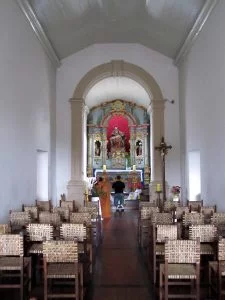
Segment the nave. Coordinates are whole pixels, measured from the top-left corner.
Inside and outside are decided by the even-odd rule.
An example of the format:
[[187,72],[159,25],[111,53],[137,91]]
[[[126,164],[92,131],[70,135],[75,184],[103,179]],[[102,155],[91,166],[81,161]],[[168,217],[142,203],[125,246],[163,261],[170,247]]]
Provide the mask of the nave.
[[[153,282],[153,276],[147,266],[147,257],[145,249],[138,247],[138,211],[134,210],[128,210],[123,214],[114,213],[109,221],[103,221],[103,240],[101,245],[97,252],[93,278],[93,285],[89,292],[87,300],[155,300],[159,299],[159,294],[158,285],[155,289]],[[201,300],[216,300],[216,298],[208,296],[208,287],[202,284],[200,292]]]
[[[110,220],[103,220],[102,241],[94,256],[95,258],[93,273],[93,277],[90,284],[86,289],[84,300],[89,300],[143,300],[155,300],[159,299],[158,294],[158,289],[154,289],[152,274],[148,272],[146,254],[144,250],[139,248],[138,243],[138,210],[126,210],[122,214],[113,212]],[[32,296],[30,300],[43,300],[43,288],[39,286],[32,291]],[[6,293],[1,293],[1,300],[7,299],[14,300],[18,299],[18,292]],[[208,296],[207,287],[203,286],[201,288],[201,299],[208,300],[216,300],[216,298],[209,298]]]
[[145,300],[154,299],[146,266],[144,264],[143,258],[138,247],[137,238],[137,226],[138,212],[134,210],[129,210],[122,214],[114,213],[109,221],[103,221],[103,240],[96,257],[96,261],[94,269],[93,288],[93,297],[89,299],[98,300],[133,300],[140,299]]
[[[145,300],[154,299],[152,295],[152,290],[150,287],[148,273],[146,266],[144,264],[143,259],[138,247],[137,238],[137,229],[138,211],[130,210],[123,213],[112,213],[112,216],[110,220],[103,220],[103,224],[102,241],[95,254],[95,261],[92,280],[90,285],[85,290],[85,300],[109,300],[113,299],[120,300],[134,300],[138,299]],[[43,287],[39,285],[32,292],[30,300],[43,300]],[[1,292],[1,300],[7,299],[14,300],[18,300],[18,291],[13,291]]]

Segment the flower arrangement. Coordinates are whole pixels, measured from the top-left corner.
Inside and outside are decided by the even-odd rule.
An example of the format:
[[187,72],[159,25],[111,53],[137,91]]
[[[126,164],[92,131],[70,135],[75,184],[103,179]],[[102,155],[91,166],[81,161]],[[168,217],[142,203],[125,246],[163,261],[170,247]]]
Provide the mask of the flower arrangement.
[[175,195],[179,195],[181,190],[181,187],[179,186],[172,186],[171,191],[171,193]]

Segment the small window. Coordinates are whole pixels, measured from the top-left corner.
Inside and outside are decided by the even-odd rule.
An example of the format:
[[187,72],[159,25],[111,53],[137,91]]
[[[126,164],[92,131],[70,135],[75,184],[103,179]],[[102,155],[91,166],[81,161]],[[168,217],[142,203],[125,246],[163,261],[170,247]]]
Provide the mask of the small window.
[[189,199],[190,201],[194,201],[201,200],[201,181],[200,162],[200,152],[198,151],[190,151],[188,155],[188,170],[189,174],[188,178],[189,182]]

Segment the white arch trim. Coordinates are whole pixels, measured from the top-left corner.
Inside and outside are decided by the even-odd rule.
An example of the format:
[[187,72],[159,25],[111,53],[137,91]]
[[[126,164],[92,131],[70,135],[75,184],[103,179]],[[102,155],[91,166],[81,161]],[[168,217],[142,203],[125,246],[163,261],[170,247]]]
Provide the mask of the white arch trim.
[[84,99],[89,91],[95,84],[104,79],[110,77],[123,76],[132,79],[137,82],[145,89],[149,96],[150,100],[163,100],[163,96],[160,88],[154,77],[147,72],[142,68],[136,65],[126,62],[122,60],[115,60],[108,63],[102,64],[92,69],[81,79],[76,88],[73,95],[73,98],[78,99]]
[[71,105],[71,166],[71,179],[68,184],[68,199],[70,200],[83,199],[83,192],[82,188],[84,185],[80,177],[80,174],[86,174],[86,167],[79,162],[83,161],[83,154],[82,152],[84,140],[80,134],[80,140],[75,132],[83,132],[83,128],[87,124],[83,124],[84,118],[80,116],[84,114],[84,101],[89,90],[98,82],[108,77],[124,76],[136,81],[145,89],[148,94],[150,99],[149,108],[151,123],[151,142],[150,146],[151,158],[151,174],[152,178],[151,185],[155,182],[161,182],[162,178],[161,169],[161,159],[159,153],[156,153],[155,146],[159,145],[162,136],[164,136],[164,102],[162,93],[160,88],[154,77],[140,67],[122,60],[118,60],[103,64],[102,64],[90,70],[80,81],[74,91],[73,96],[70,101]]

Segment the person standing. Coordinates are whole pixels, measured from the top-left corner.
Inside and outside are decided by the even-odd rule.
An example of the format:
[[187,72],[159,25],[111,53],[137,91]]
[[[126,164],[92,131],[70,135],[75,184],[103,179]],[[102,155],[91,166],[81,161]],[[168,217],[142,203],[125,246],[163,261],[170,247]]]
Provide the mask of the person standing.
[[111,187],[107,176],[103,176],[105,177],[100,177],[95,185],[95,188],[97,193],[99,197],[101,208],[102,214],[102,218],[110,218],[111,216],[111,208],[110,197]]
[[121,176],[119,175],[117,175],[116,180],[112,185],[112,190],[113,188],[115,192],[114,199],[114,203],[117,209],[125,209],[123,208],[124,200],[124,196],[123,191],[124,193],[125,186],[124,182],[121,181]]

